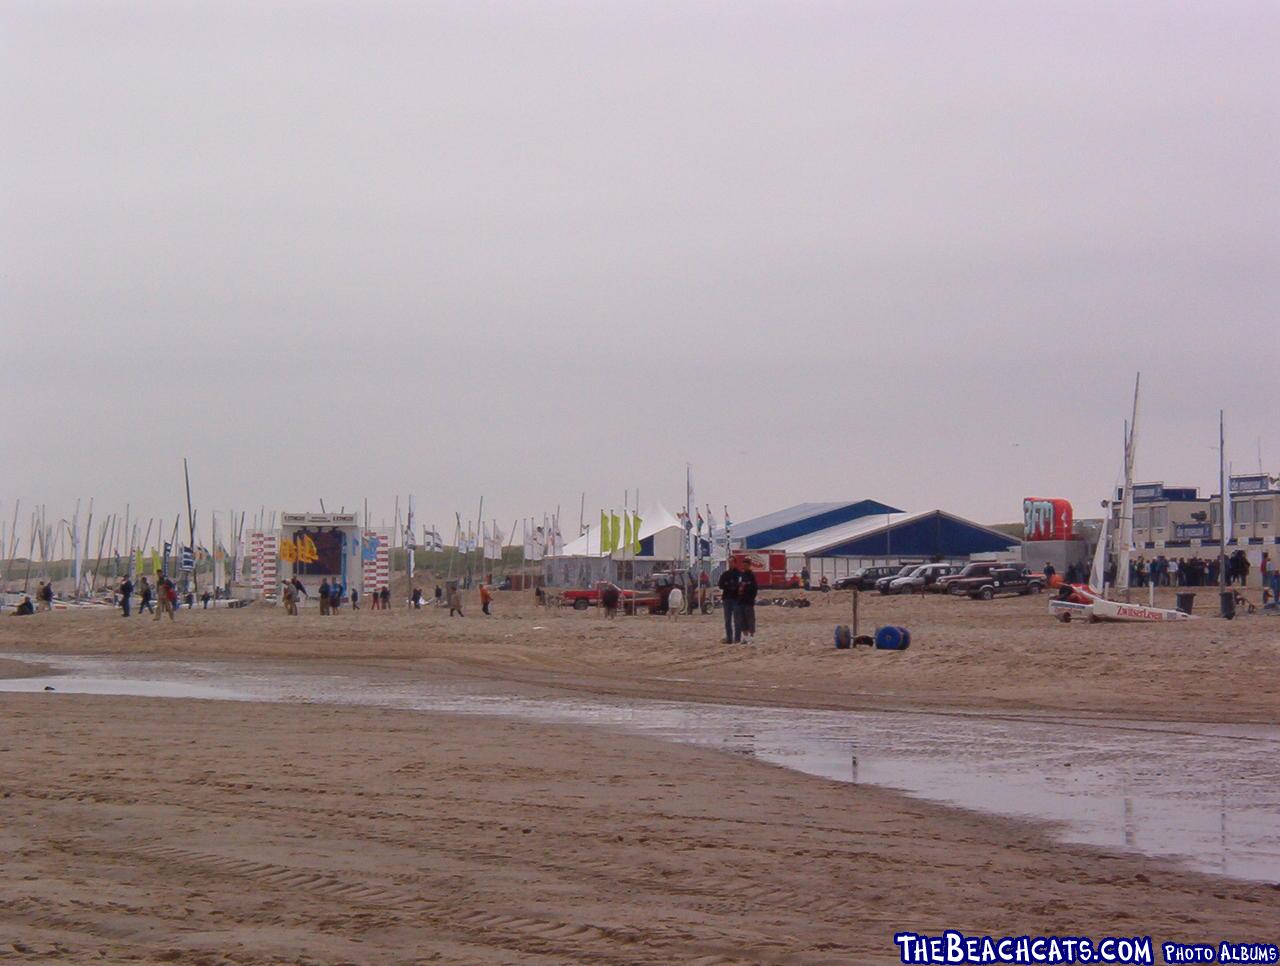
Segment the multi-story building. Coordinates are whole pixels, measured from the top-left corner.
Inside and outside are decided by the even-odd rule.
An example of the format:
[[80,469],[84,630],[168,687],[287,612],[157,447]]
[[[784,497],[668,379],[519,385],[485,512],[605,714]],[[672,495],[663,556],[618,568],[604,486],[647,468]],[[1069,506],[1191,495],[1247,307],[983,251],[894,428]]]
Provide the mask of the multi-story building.
[[[1218,555],[1221,539],[1221,493],[1202,498],[1196,487],[1170,487],[1161,482],[1134,484],[1133,538],[1136,551],[1147,556],[1205,557]],[[1229,485],[1233,519],[1226,550],[1231,553],[1238,549],[1244,550],[1251,564],[1250,583],[1255,585],[1260,578],[1264,553],[1269,566],[1273,568],[1280,562],[1280,480],[1267,474],[1231,475]],[[1118,523],[1120,495],[1118,491],[1111,509],[1113,529]]]
[[[1262,546],[1275,546],[1277,542],[1277,522],[1280,518],[1280,480],[1267,474],[1231,475],[1229,485],[1232,513],[1232,531],[1228,539],[1239,547]],[[1221,532],[1221,495],[1216,495],[1211,500],[1210,517],[1215,541]],[[1277,556],[1273,549],[1271,557]]]

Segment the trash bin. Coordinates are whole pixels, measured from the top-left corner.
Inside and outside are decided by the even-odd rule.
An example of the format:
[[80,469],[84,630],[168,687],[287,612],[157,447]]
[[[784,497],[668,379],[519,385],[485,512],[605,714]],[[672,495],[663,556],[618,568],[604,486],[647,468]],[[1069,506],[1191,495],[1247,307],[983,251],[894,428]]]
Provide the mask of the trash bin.
[[1176,609],[1182,613],[1189,614],[1193,613],[1194,602],[1196,594],[1193,592],[1178,592],[1176,595]]
[[1235,615],[1234,591],[1224,591],[1220,593],[1220,616],[1226,619],[1233,619]]

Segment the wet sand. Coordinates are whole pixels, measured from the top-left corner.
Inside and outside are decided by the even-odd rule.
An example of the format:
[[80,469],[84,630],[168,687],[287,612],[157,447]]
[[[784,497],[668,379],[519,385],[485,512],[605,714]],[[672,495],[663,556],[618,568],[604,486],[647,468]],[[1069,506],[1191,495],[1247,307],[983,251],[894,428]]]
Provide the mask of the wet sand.
[[338,963],[854,963],[895,961],[895,929],[1124,934],[1191,941],[1226,935],[1272,940],[1280,899],[1278,890],[1175,871],[1147,861],[1050,843],[1041,830],[905,799],[891,792],[810,778],[728,755],[581,729],[366,709],[38,694],[3,696],[7,729],[0,749],[0,932],[7,940],[0,956],[28,962]]
[[[896,930],[1151,936],[1155,940],[1275,939],[1280,889],[1186,872],[1156,861],[1060,844],[1044,828],[913,801],[891,791],[835,783],[725,754],[568,726],[364,708],[53,695],[0,694],[0,961],[243,963],[894,963]],[[287,618],[274,609],[181,613],[173,624],[82,613],[0,623],[0,650],[32,654],[74,653],[258,659],[315,670],[357,666],[388,675],[452,675],[566,691],[812,707],[950,707],[1072,710],[1137,718],[1277,722],[1278,621],[1268,618],[1157,628],[1057,626],[1045,616],[1045,601],[862,600],[864,625],[900,622],[914,631],[906,654],[834,651],[830,626],[847,620],[848,599],[803,610],[761,609],[762,643],[753,649],[720,646],[718,618],[601,620],[596,614],[548,613],[499,594],[497,619],[451,620],[435,611]]]

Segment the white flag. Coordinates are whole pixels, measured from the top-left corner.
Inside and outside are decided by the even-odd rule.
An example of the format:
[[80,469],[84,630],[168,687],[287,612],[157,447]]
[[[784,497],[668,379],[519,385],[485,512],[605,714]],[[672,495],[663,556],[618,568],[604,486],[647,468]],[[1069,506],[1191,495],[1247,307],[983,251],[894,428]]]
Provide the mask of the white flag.
[[496,523],[495,523],[491,534],[485,525],[484,548],[484,558],[491,560],[501,560],[504,538]]

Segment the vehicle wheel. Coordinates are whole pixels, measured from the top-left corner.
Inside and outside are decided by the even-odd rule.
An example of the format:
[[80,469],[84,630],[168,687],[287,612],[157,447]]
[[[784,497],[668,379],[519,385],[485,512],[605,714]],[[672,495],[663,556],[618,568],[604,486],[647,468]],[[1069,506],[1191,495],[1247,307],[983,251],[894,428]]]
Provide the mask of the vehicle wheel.
[[1033,583],[1031,586],[1030,591],[1032,593],[1038,594],[1042,592],[1044,588],[1041,584],[1037,583]]
[[587,610],[590,604],[584,599],[576,599],[573,603],[573,608],[576,610]]
[[1020,596],[1026,596],[1032,593],[1032,591],[1029,587],[1018,592]]
[[992,588],[983,588],[979,595],[981,600],[988,601],[993,600],[994,594]]
[[1059,620],[1064,623],[1070,623],[1072,618],[1071,617],[1071,613],[1067,611],[1063,611],[1059,616]]

